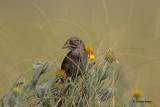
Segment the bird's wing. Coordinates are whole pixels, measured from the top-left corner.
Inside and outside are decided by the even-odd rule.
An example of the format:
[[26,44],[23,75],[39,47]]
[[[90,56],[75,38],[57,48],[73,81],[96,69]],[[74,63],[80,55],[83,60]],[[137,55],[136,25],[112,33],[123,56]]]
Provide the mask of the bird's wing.
[[73,56],[72,52],[69,52],[64,59],[61,66],[61,69],[65,70],[67,74],[67,76],[70,76],[74,74],[72,73],[76,73],[72,71],[77,71],[78,66],[77,68],[78,64],[77,66],[78,63],[76,57]]
[[65,71],[69,70],[67,69],[69,65],[70,62],[71,64],[72,56],[71,58],[72,55],[71,50],[65,57],[62,63],[61,68],[62,69],[67,70]]

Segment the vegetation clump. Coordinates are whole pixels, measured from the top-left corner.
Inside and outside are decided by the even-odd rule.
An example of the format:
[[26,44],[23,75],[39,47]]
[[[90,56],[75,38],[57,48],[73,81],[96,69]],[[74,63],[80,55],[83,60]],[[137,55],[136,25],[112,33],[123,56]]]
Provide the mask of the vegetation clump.
[[[57,70],[56,75],[56,76],[50,79],[49,80],[46,76],[44,80],[45,81],[38,81],[42,74],[43,75],[49,70],[51,66],[51,62],[45,62],[35,61],[33,65],[33,75],[31,80],[29,84],[28,85],[22,84],[17,86],[18,82],[15,83],[11,89],[2,100],[2,107],[7,107],[5,106],[14,107],[22,107],[35,106],[54,107],[58,106],[59,107],[68,107],[72,106],[77,107],[81,107],[90,106],[88,107],[104,106],[104,107],[112,105],[112,97],[114,97],[116,93],[117,87],[117,83],[121,73],[121,69],[117,70],[113,69],[113,67],[111,71],[111,66],[114,61],[116,61],[114,56],[112,56],[109,52],[100,62],[97,58],[97,60],[93,60],[88,62],[86,70],[81,76],[76,76],[74,79],[70,77],[67,77],[65,70],[59,69]],[[91,50],[92,51],[88,53],[93,55],[93,50],[89,47],[85,49]],[[115,100],[115,104],[119,105],[118,104]]]

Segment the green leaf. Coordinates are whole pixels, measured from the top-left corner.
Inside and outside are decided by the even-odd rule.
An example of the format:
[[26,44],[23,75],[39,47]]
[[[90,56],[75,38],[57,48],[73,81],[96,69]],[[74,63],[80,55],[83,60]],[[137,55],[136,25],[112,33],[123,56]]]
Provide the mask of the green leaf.
[[41,62],[35,61],[33,65],[33,70],[34,72],[33,77],[31,83],[30,89],[34,88],[38,81],[40,76],[44,73],[48,71],[51,66],[52,65],[48,62]]
[[4,102],[3,98],[2,100],[1,98],[1,107],[5,107]]
[[72,96],[65,105],[65,107],[70,107],[72,103],[74,97]]
[[114,88],[108,88],[108,90],[105,90],[105,91],[101,98],[101,101],[104,101],[108,99],[115,94],[116,89]]
[[65,88],[63,92],[66,93],[68,90],[72,85],[72,83],[68,83]]
[[96,63],[94,62],[93,62],[89,64],[88,67],[87,72],[91,70]]
[[103,75],[101,79],[101,81],[107,79],[108,75],[109,77],[110,70],[109,69],[109,65],[105,70]]
[[17,94],[13,92],[13,89],[7,96],[8,105],[11,107],[14,107],[15,103],[16,104],[18,96]]

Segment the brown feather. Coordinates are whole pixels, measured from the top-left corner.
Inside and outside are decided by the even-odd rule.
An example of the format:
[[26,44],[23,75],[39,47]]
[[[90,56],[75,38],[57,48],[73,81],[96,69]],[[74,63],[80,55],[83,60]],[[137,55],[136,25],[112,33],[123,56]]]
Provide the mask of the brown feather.
[[[70,76],[74,78],[77,74],[78,76],[82,74],[82,72],[84,72],[86,67],[87,61],[87,54],[86,52],[84,43],[79,39],[74,37],[74,41],[73,39],[72,41],[73,38],[72,38],[68,40],[67,41],[66,43],[68,43],[68,41],[71,41],[69,42],[73,44],[68,44],[73,46],[74,47],[69,47],[69,48],[71,51],[67,54],[62,63],[61,68],[62,70],[63,68],[66,72],[68,77],[70,77]],[[78,42],[80,43],[77,43]]]

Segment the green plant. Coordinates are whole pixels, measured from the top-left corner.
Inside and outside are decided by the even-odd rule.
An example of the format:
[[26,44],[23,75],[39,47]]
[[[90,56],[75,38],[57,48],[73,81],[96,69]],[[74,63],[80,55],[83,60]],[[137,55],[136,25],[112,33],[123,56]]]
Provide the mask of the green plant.
[[[106,105],[110,106],[112,103],[111,97],[115,99],[115,94],[117,89],[116,86],[118,81],[120,77],[121,72],[120,68],[119,70],[111,70],[111,64],[115,60],[111,58],[115,58],[110,54],[106,54],[105,58],[104,59],[103,57],[101,61],[96,60],[89,62],[85,72],[80,76],[78,76],[74,79],[70,77],[66,78],[66,74],[64,70],[58,70],[55,77],[53,78],[47,78],[47,77],[42,81],[38,83],[38,81],[41,75],[48,71],[51,66],[52,65],[48,62],[43,62],[35,61],[33,65],[33,69],[34,73],[31,82],[27,85],[21,84],[24,82],[17,82],[14,84],[12,89],[7,93],[6,97],[2,99],[2,107],[10,106],[11,107],[15,107],[15,106],[19,107],[24,106],[22,107],[31,106],[42,106],[47,107],[51,106],[54,107],[58,106],[67,107],[73,106],[78,107],[90,106],[89,107],[103,106],[105,107]],[[114,101],[114,104],[117,105],[117,101]]]

